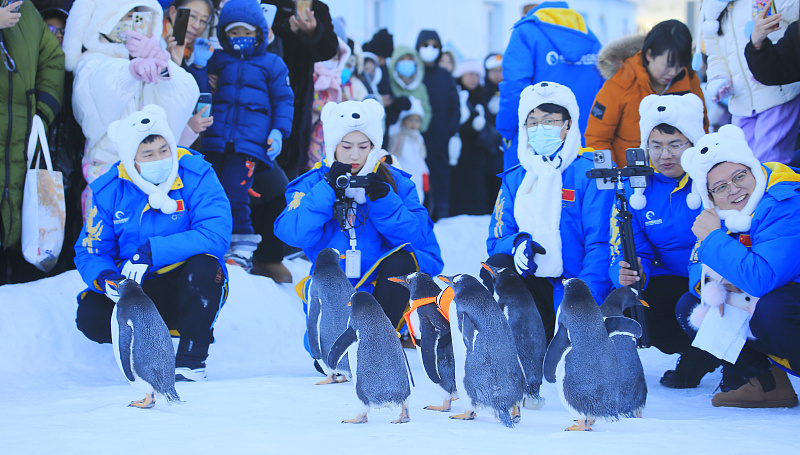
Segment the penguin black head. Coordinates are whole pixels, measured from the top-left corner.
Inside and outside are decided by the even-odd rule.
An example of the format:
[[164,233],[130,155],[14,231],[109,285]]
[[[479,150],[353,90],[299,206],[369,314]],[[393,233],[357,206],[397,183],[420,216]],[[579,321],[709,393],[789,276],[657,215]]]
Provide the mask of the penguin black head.
[[123,298],[129,295],[139,294],[143,292],[139,283],[134,280],[126,278],[122,278],[115,280],[106,280],[106,283],[115,288],[116,288],[121,298]]
[[363,324],[371,325],[375,319],[388,319],[380,305],[371,293],[360,291],[353,294],[350,301],[351,307],[351,312],[350,325],[356,327],[360,324],[360,321],[364,321]]
[[636,305],[648,307],[647,303],[640,299],[639,293],[634,288],[627,286],[623,286],[616,289],[609,294],[601,306],[601,310],[604,316],[623,316],[623,311]]
[[404,276],[392,277],[388,279],[403,286],[410,290],[410,298],[413,300],[429,297],[435,297],[442,291],[439,287],[433,280],[430,275],[424,272],[414,272]]
[[564,294],[561,306],[562,304],[566,308],[582,308],[597,307],[597,304],[588,286],[583,280],[576,278],[570,278],[564,282]]
[[339,266],[339,262],[342,258],[340,252],[334,248],[324,248],[318,255],[316,261],[316,266],[324,265],[334,265],[337,267]]

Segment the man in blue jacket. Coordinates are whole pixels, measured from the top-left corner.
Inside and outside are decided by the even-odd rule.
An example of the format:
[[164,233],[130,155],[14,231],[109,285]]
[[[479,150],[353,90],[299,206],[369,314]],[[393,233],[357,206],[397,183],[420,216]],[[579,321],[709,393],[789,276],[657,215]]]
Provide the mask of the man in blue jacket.
[[[651,345],[668,354],[681,353],[676,369],[666,371],[660,381],[662,385],[672,388],[695,388],[706,373],[714,370],[719,364],[713,357],[691,345],[691,340],[680,327],[675,316],[675,306],[688,287],[688,271],[687,262],[696,239],[690,227],[701,210],[688,208],[686,200],[691,191],[692,182],[681,166],[680,156],[706,133],[703,128],[704,109],[702,100],[693,94],[682,95],[646,96],[640,105],[641,147],[648,151],[655,173],[647,179],[647,188],[633,190],[627,181],[625,190],[630,202],[633,234],[643,282],[644,298],[650,307],[644,310]],[[612,226],[611,243],[612,265],[608,272],[615,287],[635,284],[640,279],[623,259],[615,208],[611,221]]]
[[227,296],[227,271],[222,258],[229,246],[232,225],[230,205],[212,168],[203,158],[187,149],[178,147],[167,122],[165,110],[155,105],[149,105],[125,118],[109,125],[108,136],[119,149],[120,162],[92,183],[93,199],[86,223],[75,246],[75,264],[88,288],[78,295],[77,327],[90,339],[99,343],[111,343],[110,319],[118,294],[105,281],[127,277],[140,282],[144,291],[153,301],[170,329],[181,336],[176,357],[176,380],[200,380],[205,378],[205,362],[213,335],[213,324]]
[[583,135],[595,96],[604,83],[596,66],[598,53],[601,47],[600,42],[586,25],[582,16],[565,2],[548,2],[541,3],[514,25],[512,34],[503,59],[503,80],[500,84],[500,105],[495,124],[508,145],[505,155],[505,169],[509,169],[518,163],[517,154],[517,109],[520,94],[525,87],[543,81],[558,82],[570,88],[576,97],[582,117],[578,123],[579,131]]

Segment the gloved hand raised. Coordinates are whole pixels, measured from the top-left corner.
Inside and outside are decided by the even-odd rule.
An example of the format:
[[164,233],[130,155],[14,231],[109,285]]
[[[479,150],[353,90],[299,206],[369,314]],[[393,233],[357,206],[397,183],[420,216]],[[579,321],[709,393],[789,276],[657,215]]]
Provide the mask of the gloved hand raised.
[[384,197],[389,193],[391,187],[389,185],[381,176],[374,172],[367,174],[368,183],[365,187],[365,191],[370,200],[375,201]]
[[270,160],[274,161],[276,157],[280,154],[282,147],[282,141],[283,137],[281,131],[274,129],[269,132],[268,138],[268,146],[267,155]]
[[126,277],[115,271],[107,269],[100,273],[100,274],[96,280],[96,283],[104,288],[105,295],[116,304],[120,297],[116,287],[110,284],[109,281],[115,281],[124,279]]
[[124,32],[128,38],[125,44],[132,58],[157,58],[167,62],[169,59],[169,53],[161,48],[157,37],[148,37],[136,31],[129,30]]
[[731,81],[724,77],[717,77],[708,81],[705,91],[709,96],[710,100],[715,103],[723,100],[732,93],[732,88]]
[[533,276],[538,267],[533,259],[535,254],[546,254],[545,249],[539,244],[531,239],[530,235],[526,233],[522,233],[517,237],[513,251],[515,269],[522,277]]
[[197,38],[195,41],[193,55],[193,64],[201,68],[206,66],[208,61],[213,54],[214,50],[210,43],[208,39],[202,38]]
[[150,265],[152,265],[151,252],[149,241],[140,247],[130,260],[126,261],[122,269],[122,274],[129,279],[135,280],[137,283],[141,284],[142,279]]
[[158,79],[168,79],[168,77],[163,77],[159,75],[166,67],[167,64],[161,60],[156,58],[134,58],[129,65],[129,71],[136,80],[148,83],[158,83]]
[[336,179],[340,176],[344,175],[350,172],[351,166],[342,162],[334,161],[329,171],[325,174],[325,178],[328,184],[335,190],[337,189],[336,184]]

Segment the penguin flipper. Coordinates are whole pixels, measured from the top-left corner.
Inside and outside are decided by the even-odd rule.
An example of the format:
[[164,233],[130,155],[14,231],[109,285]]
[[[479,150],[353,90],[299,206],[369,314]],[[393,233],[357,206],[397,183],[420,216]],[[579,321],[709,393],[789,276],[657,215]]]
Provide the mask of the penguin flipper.
[[348,327],[348,329],[344,332],[340,336],[332,346],[328,355],[328,365],[338,365],[342,358],[347,352],[348,347],[357,341],[357,335],[355,331],[352,327]]
[[465,313],[461,319],[461,329],[463,340],[468,350],[468,352],[472,352],[474,349],[474,341],[477,335],[478,331],[472,320]]
[[430,324],[423,324],[421,327],[421,355],[424,368],[428,376],[434,384],[438,384],[442,381],[437,371],[438,359],[436,345],[437,336],[436,329]]
[[126,321],[122,321],[123,323],[119,325],[119,342],[118,346],[120,357],[120,364],[126,377],[129,382],[134,382],[135,378],[131,369],[132,357],[133,329]]
[[321,308],[319,300],[315,293],[311,293],[311,297],[309,302],[308,311],[307,327],[309,347],[313,358],[320,360],[324,360],[324,358],[320,346],[320,342],[318,326],[319,320],[321,316]]
[[556,368],[564,353],[571,345],[566,328],[561,324],[559,324],[558,330],[548,346],[545,356],[544,363],[544,376],[547,381],[554,384],[556,380]]
[[609,336],[622,333],[630,335],[635,338],[640,338],[642,335],[642,329],[640,324],[636,320],[621,316],[614,316],[605,318],[605,325]]

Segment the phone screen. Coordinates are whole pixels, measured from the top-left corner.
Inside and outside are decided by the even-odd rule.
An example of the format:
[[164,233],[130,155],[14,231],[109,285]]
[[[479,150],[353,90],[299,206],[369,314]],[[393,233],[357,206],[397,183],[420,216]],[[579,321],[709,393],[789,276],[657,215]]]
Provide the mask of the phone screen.
[[[753,12],[754,17],[759,14],[770,0],[756,0],[754,6],[754,14]],[[775,4],[775,0],[771,0],[769,11],[767,13],[767,17],[777,13]]]
[[297,15],[305,20],[307,20],[306,10],[312,8],[312,0],[297,0],[296,5]]
[[[14,3],[19,0],[3,0],[1,7],[5,7],[12,3]],[[21,5],[10,11],[17,14],[20,10]]]
[[197,104],[194,112],[195,114],[203,109],[204,107],[209,106],[209,108],[200,117],[205,118],[210,117],[211,113],[212,95],[211,93],[201,93]]
[[[645,150],[640,148],[630,148],[626,150],[627,166],[648,166],[648,159]],[[632,188],[645,188],[647,185],[647,178],[644,176],[631,176],[629,181]]]
[[187,28],[191,13],[191,9],[185,7],[181,7],[177,9],[175,22],[173,28],[173,36],[175,37],[177,45],[184,45]]

